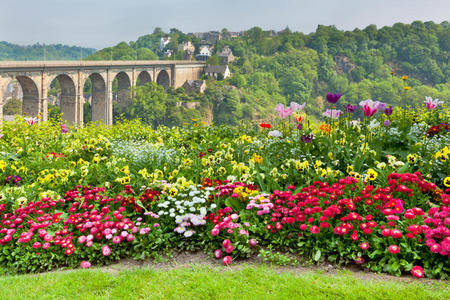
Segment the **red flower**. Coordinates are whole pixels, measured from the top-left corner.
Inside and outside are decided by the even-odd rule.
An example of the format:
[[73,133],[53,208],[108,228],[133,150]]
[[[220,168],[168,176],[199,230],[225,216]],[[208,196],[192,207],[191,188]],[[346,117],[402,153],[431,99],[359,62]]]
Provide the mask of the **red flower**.
[[418,266],[414,266],[411,270],[411,274],[415,277],[418,278],[422,278],[424,276],[424,272],[422,267]]
[[271,127],[271,125],[266,123],[262,123],[258,125],[262,128],[265,128],[270,129]]
[[399,252],[400,250],[398,246],[396,245],[390,245],[388,248],[389,252],[393,253],[394,254],[400,253]]

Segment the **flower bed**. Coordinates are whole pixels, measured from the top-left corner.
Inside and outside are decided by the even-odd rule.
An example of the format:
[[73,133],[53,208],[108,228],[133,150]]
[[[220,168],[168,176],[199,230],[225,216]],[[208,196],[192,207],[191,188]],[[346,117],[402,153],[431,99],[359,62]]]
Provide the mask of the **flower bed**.
[[[445,124],[450,115],[447,108],[437,111],[436,106],[428,112],[387,108],[379,103],[367,101],[361,104],[364,121],[358,123],[350,118],[356,108],[352,106],[344,113],[331,110],[325,111],[327,122],[312,126],[301,111],[305,107],[294,103],[290,107],[276,106],[280,119],[275,122],[234,128],[226,126],[205,126],[196,122],[183,128],[162,128],[155,130],[136,121],[127,121],[111,127],[89,125],[76,131],[68,131],[55,122],[39,123],[20,121],[3,124],[0,142],[0,246],[0,265],[11,272],[29,272],[47,270],[60,266],[83,267],[108,263],[126,256],[141,259],[153,257],[167,250],[190,251],[204,250],[225,265],[233,264],[233,260],[249,257],[267,249],[276,249],[296,254],[312,262],[327,261],[338,264],[359,264],[371,270],[399,275],[408,271],[414,276],[448,278],[450,274],[450,164],[448,160],[450,135]],[[340,98],[335,95],[329,98],[337,102]]]

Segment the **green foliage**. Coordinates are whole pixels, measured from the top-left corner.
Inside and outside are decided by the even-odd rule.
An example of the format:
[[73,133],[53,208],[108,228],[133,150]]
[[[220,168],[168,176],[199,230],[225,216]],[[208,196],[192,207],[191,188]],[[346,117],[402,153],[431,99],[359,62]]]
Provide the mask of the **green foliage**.
[[29,46],[23,46],[1,41],[0,42],[0,60],[12,60],[21,61],[40,60],[44,60],[44,51],[46,60],[78,60],[94,53],[97,50],[90,48],[86,48],[74,46],[70,46],[58,44],[54,45],[46,45],[36,44]]
[[135,87],[134,92],[134,97],[129,105],[125,108],[125,116],[130,119],[139,118],[144,122],[148,124],[153,124],[155,127],[159,124],[166,112],[167,108],[167,95],[164,91],[164,88],[154,82],[149,82],[144,85]]
[[22,112],[22,102],[18,99],[12,98],[10,99],[9,99],[3,107],[3,114],[8,115],[20,115]]

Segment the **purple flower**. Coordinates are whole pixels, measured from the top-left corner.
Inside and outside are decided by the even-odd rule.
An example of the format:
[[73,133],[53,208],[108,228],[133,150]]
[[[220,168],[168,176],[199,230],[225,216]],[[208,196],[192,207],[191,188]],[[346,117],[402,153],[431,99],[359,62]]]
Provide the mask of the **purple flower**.
[[347,104],[345,108],[346,112],[351,113],[352,113],[356,110],[358,106],[356,105]]
[[323,111],[323,116],[328,117],[334,119],[338,118],[342,113],[342,111],[341,110],[331,109],[327,109],[324,113]]
[[311,135],[305,135],[301,136],[301,141],[305,143],[309,143],[311,142],[313,138],[313,134],[309,134]]
[[387,106],[386,103],[380,102],[379,101],[378,107],[377,109],[381,111],[384,111],[385,110]]
[[393,107],[392,106],[388,106],[390,107],[384,109],[384,113],[388,116],[389,116],[391,115],[393,111]]
[[327,93],[326,97],[328,102],[333,104],[337,103],[340,98],[343,95],[339,93],[334,94],[330,93]]
[[302,130],[303,126],[303,124],[301,123],[297,125],[297,129],[300,130]]
[[63,133],[63,134],[68,132],[68,129],[66,124],[61,124],[61,133]]
[[385,120],[384,122],[384,126],[387,127],[389,127],[391,123],[390,120]]

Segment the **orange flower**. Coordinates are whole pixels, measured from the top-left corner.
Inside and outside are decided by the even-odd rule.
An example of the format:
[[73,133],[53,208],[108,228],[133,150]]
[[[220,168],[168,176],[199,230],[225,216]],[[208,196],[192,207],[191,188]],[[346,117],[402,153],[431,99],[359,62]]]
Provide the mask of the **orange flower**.
[[331,126],[329,124],[323,123],[322,123],[319,128],[319,130],[323,132],[323,133],[327,133],[327,134],[331,132],[332,130]]

